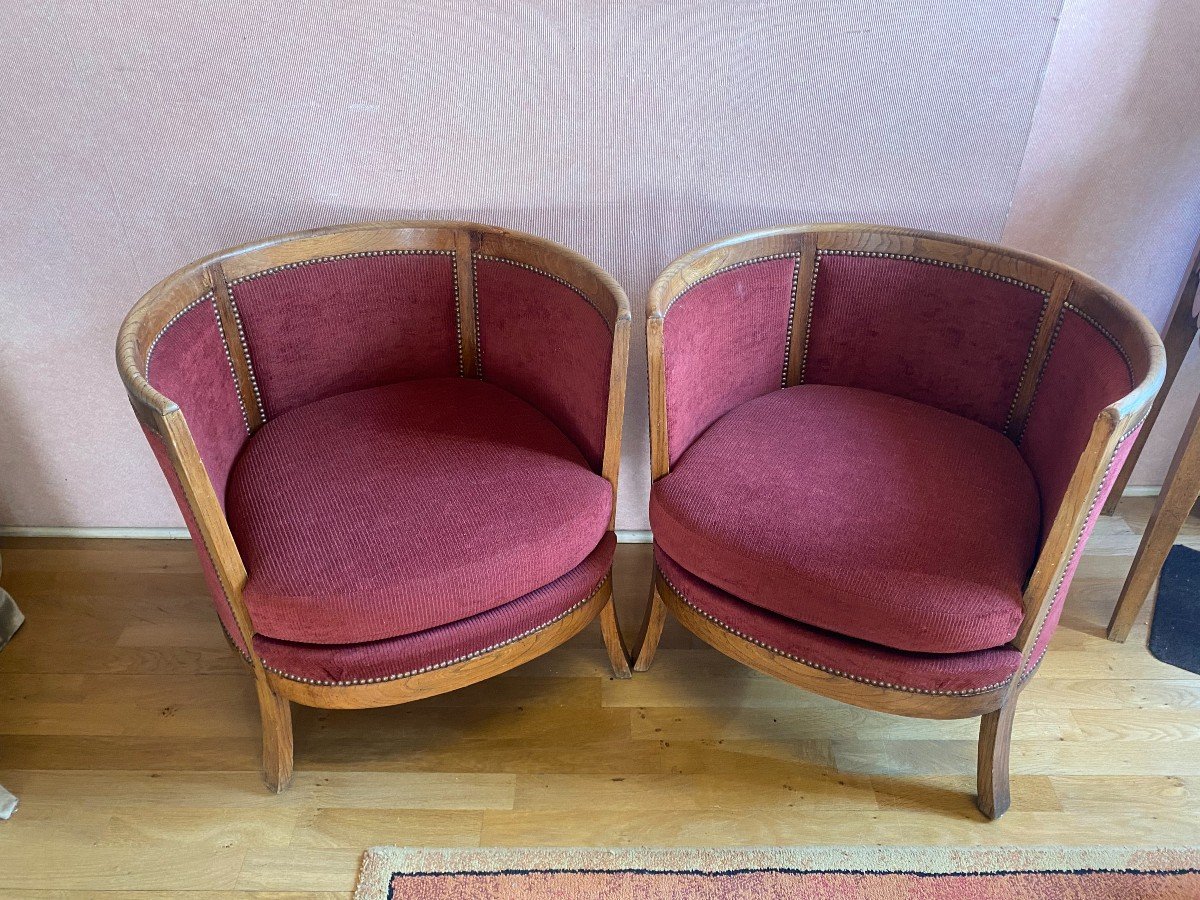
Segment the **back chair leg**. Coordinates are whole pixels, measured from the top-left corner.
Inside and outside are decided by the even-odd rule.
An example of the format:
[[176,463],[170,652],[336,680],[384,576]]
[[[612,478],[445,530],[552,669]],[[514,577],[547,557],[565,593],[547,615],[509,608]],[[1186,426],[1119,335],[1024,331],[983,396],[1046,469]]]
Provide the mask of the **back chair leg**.
[[1011,802],[1009,769],[1012,726],[1016,708],[1017,696],[1011,696],[1002,708],[982,716],[978,744],[977,799],[978,808],[990,819],[997,819],[1007,811]]
[[290,702],[272,691],[260,677],[257,681],[257,687],[263,731],[263,775],[265,783],[272,792],[281,793],[291,785],[293,774],[293,737]]
[[614,676],[619,679],[627,679],[631,678],[630,660],[629,653],[620,629],[610,583],[608,600],[600,611],[600,618],[602,634]]
[[652,664],[660,641],[667,614],[666,605],[659,596],[655,585],[652,580],[650,594],[645,615],[638,641],[634,671],[641,672],[648,671]]

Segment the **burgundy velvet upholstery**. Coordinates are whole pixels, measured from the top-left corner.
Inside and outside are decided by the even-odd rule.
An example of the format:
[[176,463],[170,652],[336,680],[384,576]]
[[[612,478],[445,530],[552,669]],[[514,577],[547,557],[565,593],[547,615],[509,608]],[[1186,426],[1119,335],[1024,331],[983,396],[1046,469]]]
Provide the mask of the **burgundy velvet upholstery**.
[[1043,534],[1047,533],[1059,508],[1078,460],[1090,437],[1099,412],[1131,391],[1133,380],[1124,358],[1109,339],[1073,310],[1065,308],[1052,349],[1044,367],[1019,446],[1038,482],[1042,497]]
[[147,380],[158,391],[179,406],[187,422],[201,459],[220,499],[224,497],[226,483],[236,455],[247,438],[247,428],[213,304],[210,299],[202,299],[173,321],[160,335],[154,345],[147,368]]
[[249,572],[243,595],[258,633],[283,640],[325,644],[361,643],[426,630],[491,610],[545,585],[577,566],[597,546],[607,529],[612,501],[610,483],[591,471],[577,449],[543,414],[497,385],[456,377],[409,381],[332,396],[273,417],[249,440],[228,481],[227,508],[231,528]]
[[171,462],[168,450],[162,439],[143,427],[143,432],[166,479],[183,516],[200,562],[203,575],[214,607],[224,630],[237,649],[245,654],[245,646],[232,609],[222,587],[211,556],[208,551],[179,479]]
[[672,464],[702,430],[724,413],[742,403],[779,388],[783,382],[795,260],[786,258],[767,260],[731,268],[690,287],[672,302],[664,317],[664,345],[668,447]]
[[1045,303],[1042,293],[980,274],[911,260],[822,253],[819,264],[804,375],[805,382],[859,387],[903,396],[1003,430]]
[[321,682],[371,681],[393,678],[445,665],[508,642],[553,622],[594,593],[608,572],[616,543],[613,533],[607,533],[582,563],[549,584],[508,603],[463,620],[395,638],[350,645],[324,645],[287,642],[255,635],[254,643],[266,667],[296,679]]
[[603,315],[578,292],[548,275],[508,261],[475,256],[475,268],[481,369],[484,378],[531,403],[573,440],[594,470],[599,470],[603,455],[612,349],[612,328]]
[[896,396],[854,388],[804,384],[758,397],[727,413],[697,439],[652,490],[650,516],[657,543],[682,567],[743,601],[816,628],[902,650],[933,653],[974,651],[1002,645],[1014,638],[1022,620],[1021,594],[1037,550],[1040,505],[1034,479],[1016,448],[1004,436],[976,422]]
[[1021,654],[1010,647],[944,655],[902,652],[809,627],[746,603],[709,584],[682,568],[656,546],[655,558],[660,571],[692,607],[725,628],[766,647],[824,671],[842,674],[859,681],[890,686],[916,692],[966,694],[983,692],[1009,681],[1020,663]]
[[300,406],[336,394],[413,378],[445,376],[459,372],[454,255],[443,253],[394,253],[334,259],[286,268],[232,285],[232,294],[239,311],[267,419]]

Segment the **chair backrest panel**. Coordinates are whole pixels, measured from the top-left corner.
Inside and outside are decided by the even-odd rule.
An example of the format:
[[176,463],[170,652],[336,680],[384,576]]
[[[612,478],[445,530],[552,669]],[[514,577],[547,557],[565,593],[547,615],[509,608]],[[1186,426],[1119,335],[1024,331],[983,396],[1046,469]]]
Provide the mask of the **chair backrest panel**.
[[223,501],[227,480],[237,454],[248,435],[249,429],[227,353],[212,294],[208,292],[198,297],[170,319],[154,337],[147,350],[146,377],[153,388],[177,403],[188,421],[197,450],[219,499]]
[[521,397],[545,414],[577,445],[593,468],[599,470],[604,454],[613,324],[584,292],[547,271],[517,261],[480,254],[473,254],[480,376]]
[[1100,412],[1125,397],[1145,375],[1145,370],[1135,374],[1126,350],[1114,335],[1068,300],[1053,326],[1053,335],[1042,370],[1036,374],[1037,383],[1022,433],[1017,436],[1018,447],[1037,480],[1042,497],[1043,535],[1047,534],[1066,492],[1075,467],[1087,444],[1095,421]]
[[736,262],[727,268],[715,270],[671,297],[662,310],[667,432],[672,465],[699,434],[728,410],[783,386],[797,262],[793,257],[767,257]]
[[454,252],[439,250],[380,250],[305,261],[263,271],[231,281],[229,287],[244,333],[250,362],[266,419],[328,396],[414,378],[456,375],[460,368]]
[[1048,298],[1048,292],[980,270],[952,266],[935,259],[856,251],[818,250],[800,376],[802,382],[863,388],[904,397],[1004,430],[1013,407]]

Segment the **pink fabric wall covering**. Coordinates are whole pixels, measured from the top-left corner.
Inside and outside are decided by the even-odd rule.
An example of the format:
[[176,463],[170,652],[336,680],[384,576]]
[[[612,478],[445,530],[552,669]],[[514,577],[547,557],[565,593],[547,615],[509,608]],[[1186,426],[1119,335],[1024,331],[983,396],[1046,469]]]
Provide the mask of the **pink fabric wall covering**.
[[0,39],[0,73],[15,89],[0,92],[5,170],[0,199],[8,227],[0,251],[0,525],[182,526],[181,517],[130,415],[111,358],[119,320],[142,292],[177,267],[221,247],[295,229],[382,217],[460,217],[520,228],[562,241],[614,272],[635,306],[619,526],[644,528],[649,475],[640,306],[653,276],[680,251],[736,231],[789,222],[865,219],[1015,242],[1083,264],[1162,317],[1196,230],[1200,69],[1189,64],[1200,41],[1191,0],[1070,0],[1063,11],[1060,45],[1050,57],[1061,0],[981,4],[962,0],[833,0],[797,14],[794,5],[703,0],[686,4],[544,0],[521,4],[352,0],[336,4],[246,3],[215,0],[202,8],[110,0],[7,4]]

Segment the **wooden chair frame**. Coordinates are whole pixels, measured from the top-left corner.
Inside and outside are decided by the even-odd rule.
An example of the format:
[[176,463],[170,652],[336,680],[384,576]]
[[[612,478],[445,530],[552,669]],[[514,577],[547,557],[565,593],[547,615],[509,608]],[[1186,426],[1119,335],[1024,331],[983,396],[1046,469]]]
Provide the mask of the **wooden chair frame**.
[[613,530],[624,409],[631,314],[626,296],[614,279],[590,261],[564,247],[535,236],[472,223],[445,221],[388,221],[339,226],[289,234],[224,250],[180,269],[147,292],[125,318],[117,343],[117,364],[135,414],[142,425],[163,440],[204,546],[196,549],[209,556],[234,616],[255,680],[263,727],[263,771],[266,784],[277,793],[289,785],[294,767],[290,703],[325,708],[363,708],[399,704],[456,689],[507,671],[564,643],[599,615],[608,656],[616,677],[630,678],[629,660],[612,603],[611,570],[595,593],[564,617],[520,639],[446,667],[382,682],[345,685],[314,684],[287,678],[266,669],[254,648],[254,623],[241,594],[248,574],[180,406],[154,389],[145,377],[147,358],[156,336],[195,299],[212,292],[252,430],[258,427],[253,385],[227,283],[276,267],[324,257],[387,250],[429,250],[454,253],[464,377],[480,377],[473,260],[478,256],[499,257],[537,269],[570,283],[590,300],[612,326],[612,351],[606,426],[601,473],[612,486],[614,511],[608,526]]
[[864,708],[916,717],[939,719],[981,717],[977,773],[978,806],[990,819],[1000,816],[1010,804],[1008,765],[1012,724],[1018,696],[1040,660],[1030,660],[1039,633],[1074,554],[1118,449],[1147,413],[1164,376],[1163,344],[1145,318],[1128,302],[1083,273],[1041,257],[949,235],[862,224],[838,224],[782,227],[735,236],[685,253],[664,270],[650,289],[647,314],[652,472],[654,481],[670,472],[663,340],[665,316],[672,301],[694,283],[725,268],[764,257],[793,256],[801,263],[794,290],[786,385],[801,382],[800,363],[808,321],[811,289],[819,251],[831,250],[918,257],[1020,280],[1047,293],[1046,310],[1030,350],[1029,362],[1014,401],[1008,436],[1019,435],[1034,396],[1035,382],[1051,347],[1052,327],[1066,301],[1114,335],[1130,354],[1134,370],[1148,373],[1133,391],[1099,414],[1023,594],[1024,620],[1012,646],[1023,653],[1017,676],[993,690],[967,695],[929,695],[867,684],[807,666],[735,635],[694,611],[656,569],[647,611],[637,643],[635,671],[646,671],[653,661],[668,609],[688,630],[727,655],[755,669],[808,690]]

